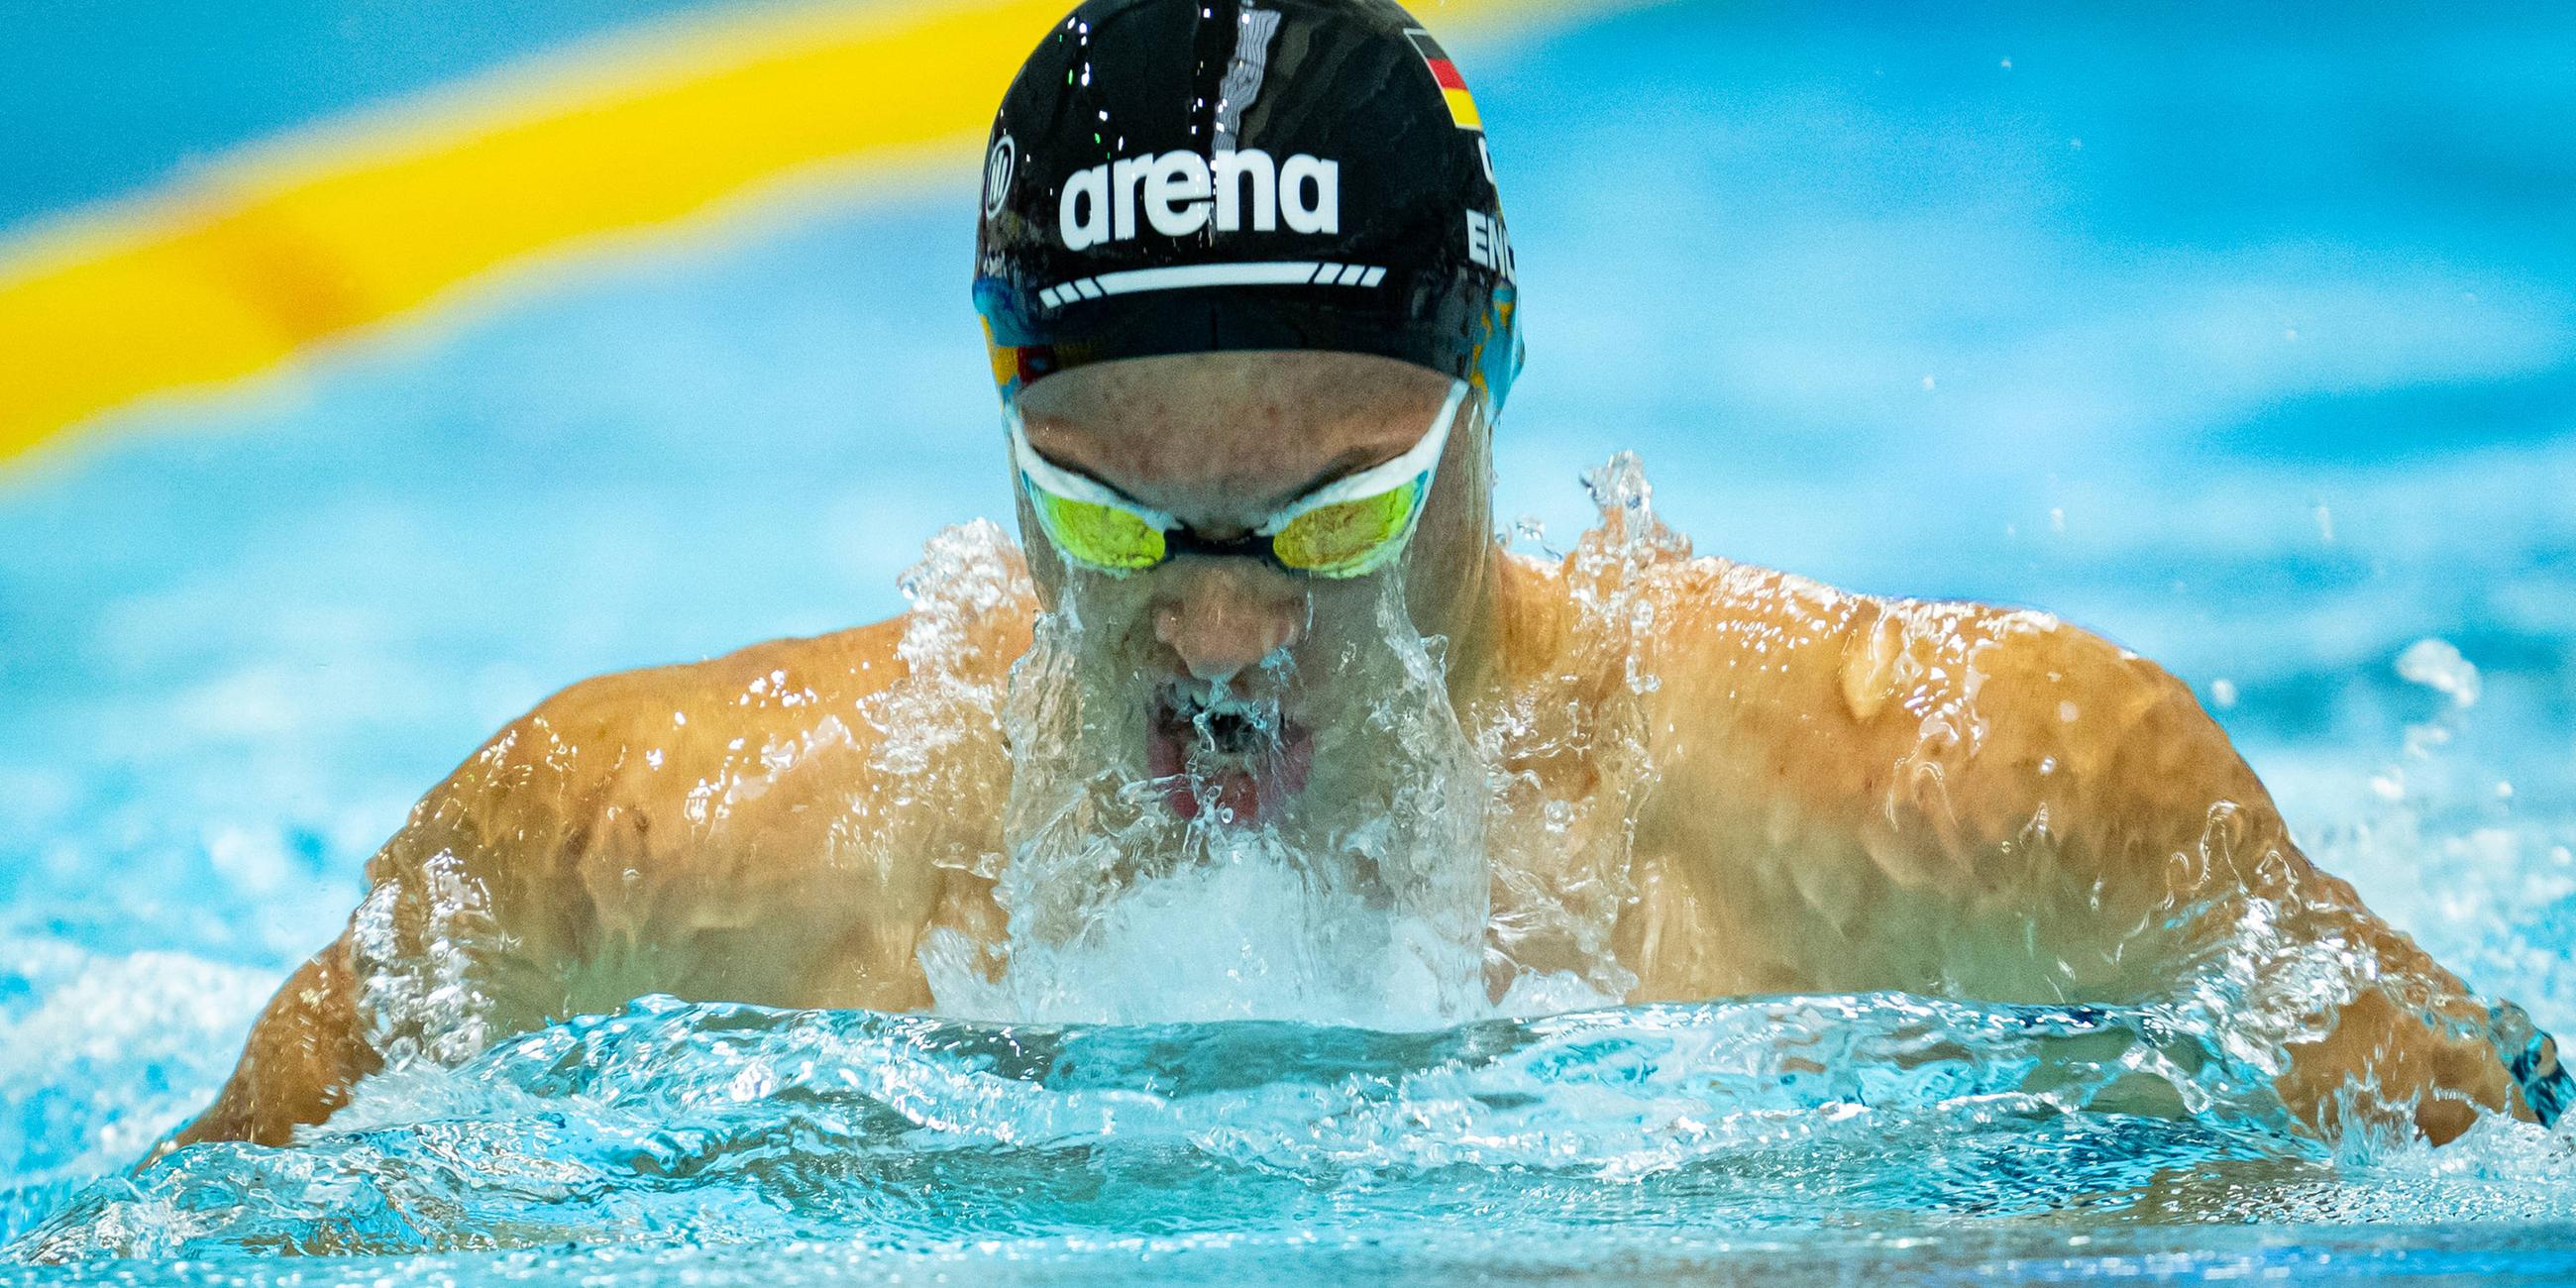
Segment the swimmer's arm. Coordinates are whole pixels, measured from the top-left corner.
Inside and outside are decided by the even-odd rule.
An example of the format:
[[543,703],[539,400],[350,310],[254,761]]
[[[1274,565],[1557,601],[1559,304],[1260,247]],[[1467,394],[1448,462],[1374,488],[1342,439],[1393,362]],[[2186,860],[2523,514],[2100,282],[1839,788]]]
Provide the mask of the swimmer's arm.
[[[362,976],[371,966],[420,962],[433,942],[472,978],[457,980],[490,1001],[493,1037],[539,1022],[543,1003],[509,996],[506,984],[542,975],[578,939],[584,907],[578,884],[549,879],[592,843],[602,806],[613,801],[621,740],[612,732],[620,703],[612,685],[595,680],[564,691],[503,730],[415,807],[405,825],[368,863],[370,894],[342,935],[293,974],[256,1020],[238,1066],[210,1108],[155,1150],[152,1157],[199,1141],[235,1140],[284,1145],[297,1127],[321,1123],[347,1101],[351,1087],[383,1066],[383,1054],[372,1044],[361,1002]],[[422,1046],[437,1041],[436,1033],[416,1032],[395,1035]]]
[[[650,991],[686,991],[663,956],[664,930],[681,937],[707,900],[730,901],[742,892],[745,839],[729,844],[690,822],[690,800],[701,785],[724,780],[783,710],[804,715],[824,708],[780,705],[767,717],[741,703],[747,682],[785,668],[836,679],[828,696],[846,710],[904,673],[896,654],[903,618],[810,641],[776,641],[697,665],[603,676],[567,688],[503,730],[416,806],[404,826],[367,865],[371,892],[343,935],[293,976],[256,1022],[240,1064],[212,1107],[155,1153],[206,1139],[284,1143],[297,1127],[321,1123],[347,1101],[351,1086],[384,1065],[378,1038],[444,1061],[469,1057],[473,1046]],[[621,970],[595,971],[607,921],[603,900],[619,900],[620,942],[641,952]],[[431,1000],[371,1019],[367,983]],[[845,796],[863,785],[855,775],[825,785]],[[458,992],[471,990],[473,1016],[456,1015]],[[781,846],[797,854],[824,852],[825,845]]]
[[[2160,997],[2207,969],[2248,911],[2266,912],[2289,943],[2342,943],[2376,958],[2381,980],[2413,984],[2412,999],[2469,1034],[2484,1026],[2484,1007],[2410,940],[2371,914],[2348,884],[2316,869],[2292,842],[2268,793],[2186,687],[2160,668],[2087,633],[2032,614],[1844,599],[1772,573],[1728,565],[1692,587],[1701,596],[1670,617],[1657,671],[1668,716],[1656,747],[1657,788],[1639,828],[1639,851],[1755,856],[1752,920],[1727,922],[1739,897],[1713,882],[1664,881],[1663,902],[1697,901],[1700,918],[1723,928],[1706,952],[1647,925],[1645,938],[1674,978],[1756,990],[1896,988],[1996,1001],[2129,1003]],[[2467,1102],[2526,1113],[2498,1054],[2482,1039],[2441,1032],[2374,990],[2334,1012],[2298,1016],[2280,1031],[2322,1035],[2289,1042],[2278,1090],[2303,1120],[2323,1126],[2348,1080],[2375,1078],[2387,1102],[2418,1097],[2417,1126],[2442,1141],[2474,1121]],[[1725,963],[1694,977],[1695,954]]]
[[147,1161],[199,1141],[238,1140],[267,1145],[284,1144],[296,1126],[321,1122],[346,1101],[348,1088],[380,1066],[380,1059],[362,1037],[357,1012],[356,983],[345,936],[312,958],[288,980],[259,1016],[236,1069],[209,1109],[154,1149]]
[[[2482,1035],[2485,1013],[2462,982],[2367,908],[2349,884],[2315,867],[2297,848],[2268,792],[2186,686],[2165,671],[2081,631],[2063,627],[2037,639],[1987,678],[1987,695],[2012,694],[1995,714],[2003,763],[1974,775],[1993,831],[2004,830],[2064,868],[2055,880],[2035,872],[2034,904],[2092,926],[2105,937],[2094,959],[2118,964],[2104,979],[2113,994],[2182,978],[2237,929],[2238,918],[2261,900],[2288,940],[2367,954],[2388,988],[2371,988],[2346,1005],[2301,1016],[2308,1037],[2290,1043],[2276,1088],[2303,1122],[2328,1130],[2339,1113],[2338,1094],[2349,1082],[2376,1082],[2381,1104],[2412,1107],[2415,1125],[2436,1143],[2455,1137],[2475,1120],[2469,1104],[2530,1116],[2496,1050]],[[2031,846],[2029,822],[2045,808],[2063,840],[2054,846]],[[2468,1031],[2444,1033],[2417,1006]],[[2068,890],[2086,891],[2084,910],[2067,908]],[[2405,1007],[2391,1001],[2389,989],[2413,994]],[[2016,729],[2030,736],[2023,747],[2009,745]],[[2051,773],[2037,773],[2036,763],[2054,756]]]

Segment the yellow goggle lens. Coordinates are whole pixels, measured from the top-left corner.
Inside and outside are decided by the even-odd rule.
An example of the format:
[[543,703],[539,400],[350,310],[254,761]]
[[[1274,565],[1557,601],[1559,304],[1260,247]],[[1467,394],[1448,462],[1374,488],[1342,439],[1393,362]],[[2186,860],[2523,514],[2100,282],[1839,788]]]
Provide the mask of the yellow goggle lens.
[[1166,547],[1164,534],[1134,513],[1107,505],[1067,498],[1033,485],[1024,488],[1046,533],[1059,550],[1075,561],[1110,571],[1133,571],[1152,567],[1165,559]]
[[1399,552],[1421,502],[1425,480],[1418,479],[1384,493],[1319,507],[1297,516],[1272,538],[1273,551],[1280,563],[1295,570],[1323,577],[1357,577],[1375,570]]

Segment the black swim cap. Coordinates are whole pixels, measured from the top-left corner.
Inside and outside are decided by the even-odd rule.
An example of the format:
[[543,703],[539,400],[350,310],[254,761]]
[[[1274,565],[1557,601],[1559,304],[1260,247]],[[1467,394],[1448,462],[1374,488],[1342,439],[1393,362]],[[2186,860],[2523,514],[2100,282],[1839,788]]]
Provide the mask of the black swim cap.
[[1005,400],[1044,375],[1097,362],[1153,355],[1248,349],[1330,350],[1389,356],[1469,381],[1497,411],[1520,364],[1514,264],[1477,108],[1439,44],[1390,0],[1091,0],[1058,24],[1024,65],[998,111],[987,154],[974,293]]

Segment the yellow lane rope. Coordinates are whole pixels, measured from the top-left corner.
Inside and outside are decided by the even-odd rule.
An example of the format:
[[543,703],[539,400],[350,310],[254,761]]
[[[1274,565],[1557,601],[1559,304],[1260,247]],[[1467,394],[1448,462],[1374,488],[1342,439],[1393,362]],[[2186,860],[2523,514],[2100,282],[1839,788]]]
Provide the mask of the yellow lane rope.
[[[892,167],[934,152],[972,156],[1011,72],[1072,0],[944,0],[925,6],[834,7],[656,26],[523,68],[474,79],[395,110],[246,150],[162,191],[70,218],[0,246],[0,463],[141,396],[233,380],[281,366],[309,344],[412,313],[464,282],[598,235],[664,224],[827,164],[837,175]],[[1416,10],[1441,27],[1479,28],[1502,20],[1604,6],[1524,0],[1459,0]]]

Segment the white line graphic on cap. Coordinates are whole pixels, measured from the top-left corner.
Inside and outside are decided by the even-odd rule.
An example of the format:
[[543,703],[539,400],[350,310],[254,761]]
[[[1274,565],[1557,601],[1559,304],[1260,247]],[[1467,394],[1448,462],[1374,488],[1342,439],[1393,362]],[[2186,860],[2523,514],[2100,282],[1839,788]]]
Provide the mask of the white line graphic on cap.
[[1271,261],[1218,263],[1128,270],[1073,280],[1040,290],[1040,300],[1050,308],[1111,295],[1167,290],[1242,285],[1334,285],[1373,288],[1381,283],[1387,271],[1384,267],[1309,261]]

